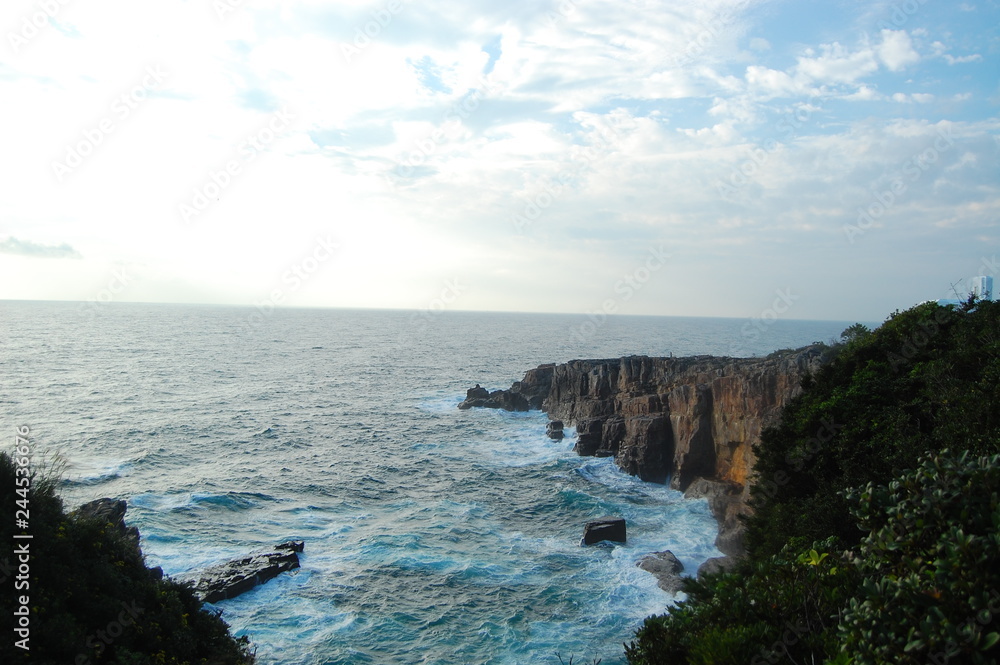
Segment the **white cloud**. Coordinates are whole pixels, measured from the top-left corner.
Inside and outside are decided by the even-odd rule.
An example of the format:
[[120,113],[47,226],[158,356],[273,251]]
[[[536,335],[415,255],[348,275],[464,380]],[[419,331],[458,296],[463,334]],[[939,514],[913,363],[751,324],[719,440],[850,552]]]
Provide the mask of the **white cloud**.
[[[1,162],[0,235],[80,251],[81,260],[44,262],[9,254],[0,265],[0,284],[20,284],[16,296],[88,297],[122,261],[139,275],[132,297],[246,301],[258,300],[322,231],[342,241],[342,253],[294,297],[295,304],[422,307],[446,279],[457,277],[471,284],[462,306],[583,310],[650,246],[665,242],[689,267],[691,280],[718,271],[746,275],[733,299],[785,285],[790,274],[812,280],[809,248],[821,248],[846,267],[869,250],[843,240],[841,226],[912,157],[932,146],[948,106],[930,101],[981,99],[985,87],[970,77],[957,94],[923,68],[979,56],[955,57],[912,23],[859,42],[842,24],[782,31],[780,21],[765,26],[761,8],[781,13],[780,3],[723,0],[605,4],[574,2],[568,15],[548,15],[529,2],[409,3],[349,62],[342,51],[378,3],[246,2],[220,22],[208,5],[170,4],[147,11],[122,2],[67,5],[59,16],[80,38],[49,30],[0,67],[0,94],[11,100],[0,136],[6,156]],[[964,144],[925,172],[865,242],[885,255],[904,235],[897,219],[925,231],[939,208],[971,199],[983,205],[959,207],[957,228],[979,224],[998,196],[989,154],[997,126],[967,118],[994,112],[965,103],[961,122],[949,126]],[[51,178],[51,166],[109,114],[116,96],[136,85],[147,63],[160,63],[169,74],[164,86],[120,121],[64,183]],[[176,208],[240,154],[240,144],[266,127],[273,108],[287,108],[295,122],[249,160],[191,225],[182,225]],[[710,313],[678,278],[629,304],[635,312],[727,314],[724,303]],[[787,260],[773,262],[774,287],[764,280],[758,265],[780,247]],[[539,212],[521,229],[512,221],[532,204]],[[735,187],[732,199],[720,197],[719,182]],[[963,48],[984,50],[983,44],[963,39]],[[937,60],[922,64],[918,48]],[[482,73],[492,59],[487,91]]]
[[796,71],[820,84],[839,83],[852,83],[877,71],[878,65],[871,49],[863,48],[853,52],[839,43],[835,42],[820,46],[822,54],[816,57],[811,48],[798,58]]
[[899,71],[910,65],[916,64],[920,60],[920,56],[913,47],[910,35],[904,30],[893,30],[883,29],[881,32],[882,42],[877,48],[878,57],[890,71]]
[[949,65],[962,64],[982,61],[982,56],[978,54],[973,54],[965,56],[954,57],[949,54],[944,54],[944,58]]

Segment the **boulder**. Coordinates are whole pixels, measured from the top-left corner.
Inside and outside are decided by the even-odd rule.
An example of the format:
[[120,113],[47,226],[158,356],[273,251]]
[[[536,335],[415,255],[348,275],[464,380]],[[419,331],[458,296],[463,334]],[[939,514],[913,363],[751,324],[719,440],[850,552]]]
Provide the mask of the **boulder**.
[[682,564],[670,550],[648,554],[635,565],[657,577],[658,586],[668,593],[675,594],[683,588],[683,581],[680,575],[684,568]]
[[194,591],[204,602],[213,603],[238,596],[275,577],[280,573],[298,568],[300,564],[297,554],[304,550],[304,543],[300,541],[290,541],[278,545],[273,548],[252,553],[247,556],[210,567],[201,573],[194,584]]
[[560,420],[553,420],[548,423],[546,429],[546,435],[551,439],[556,440],[560,440],[564,438],[564,423]]
[[626,523],[624,519],[610,517],[594,521],[588,522],[585,526],[584,534],[581,543],[583,545],[589,545],[604,541],[609,541],[622,543],[626,543]]
[[700,578],[706,575],[731,570],[737,563],[739,559],[729,556],[724,556],[707,559],[698,569],[697,575]]

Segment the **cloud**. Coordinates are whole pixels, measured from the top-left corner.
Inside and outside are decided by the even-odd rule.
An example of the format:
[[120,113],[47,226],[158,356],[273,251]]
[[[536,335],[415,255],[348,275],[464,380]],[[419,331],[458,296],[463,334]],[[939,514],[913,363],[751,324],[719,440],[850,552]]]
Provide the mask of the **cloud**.
[[0,253],[4,253],[39,258],[66,258],[79,259],[83,256],[69,245],[65,243],[57,246],[40,244],[21,240],[11,236],[0,243]]
[[899,71],[910,65],[915,64],[920,61],[920,56],[913,47],[912,41],[909,34],[904,30],[893,30],[883,29],[881,32],[882,42],[877,48],[878,57],[890,71]]
[[797,71],[819,83],[853,83],[859,79],[874,73],[878,70],[878,64],[871,49],[866,48],[853,52],[839,43],[821,45],[822,56],[813,57],[816,53],[811,49],[807,49],[804,55],[798,58]]
[[981,61],[983,57],[979,54],[973,54],[966,56],[962,56],[956,57],[949,54],[944,54],[944,58],[949,65],[961,64]]

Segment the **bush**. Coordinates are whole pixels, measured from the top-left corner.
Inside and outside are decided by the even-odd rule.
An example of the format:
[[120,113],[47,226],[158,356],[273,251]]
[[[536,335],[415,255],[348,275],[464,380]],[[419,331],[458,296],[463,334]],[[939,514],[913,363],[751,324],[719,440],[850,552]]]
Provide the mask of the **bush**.
[[905,664],[943,663],[956,657],[963,663],[983,664],[997,662],[1000,621],[994,622],[1000,606],[1000,456],[982,457],[947,452],[924,457],[920,466],[886,486],[869,485],[848,495],[860,524],[871,530],[861,543],[861,561],[866,580],[859,598],[852,599],[839,631],[846,648],[858,665],[891,662]]
[[851,514],[843,491],[871,482],[886,484],[904,470],[915,467],[922,452],[954,447],[957,441],[976,455],[1000,453],[1000,302],[970,302],[958,308],[927,303],[893,315],[884,325],[869,333],[855,326],[844,332],[848,341],[833,360],[805,382],[805,391],[784,409],[780,426],[766,430],[755,449],[757,482],[751,490],[754,514],[747,522],[747,549],[761,557],[777,553],[791,537],[808,543],[835,535],[844,549],[858,544],[861,535]]
[[811,662],[836,649],[836,628],[840,614],[847,600],[860,583],[860,577],[855,567],[827,551],[832,541],[815,543],[815,547],[797,553],[789,547],[763,561],[746,561],[734,571],[708,576],[702,580],[685,580],[688,598],[666,615],[648,618],[626,650],[626,655],[632,665],[665,665],[670,663],[759,665],[789,658],[794,662]]

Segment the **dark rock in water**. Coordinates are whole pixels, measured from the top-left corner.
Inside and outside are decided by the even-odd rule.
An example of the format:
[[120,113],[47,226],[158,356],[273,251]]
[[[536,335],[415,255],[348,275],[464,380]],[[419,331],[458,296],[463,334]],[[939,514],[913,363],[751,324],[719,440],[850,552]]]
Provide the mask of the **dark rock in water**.
[[218,601],[235,597],[275,577],[280,573],[298,568],[300,564],[297,554],[304,550],[304,543],[300,541],[291,541],[277,545],[272,549],[252,553],[248,556],[211,567],[202,572],[194,586],[194,590],[204,602],[214,603]]
[[514,383],[510,389],[490,392],[478,385],[468,390],[466,399],[458,405],[460,409],[468,409],[474,407],[503,409],[510,411],[524,411],[541,409],[543,401],[548,393],[551,383],[555,364],[547,364],[539,367],[520,381]]
[[457,406],[463,410],[475,407],[501,409],[509,411],[530,411],[530,405],[524,396],[512,390],[506,391],[498,390],[491,393],[477,385],[476,387],[468,390],[466,399]]
[[549,422],[546,428],[546,435],[550,438],[556,440],[560,440],[564,438],[564,423],[560,420],[554,420]]
[[486,406],[486,403],[489,399],[490,394],[488,390],[477,384],[474,388],[469,389],[465,400],[459,404],[459,409],[468,409],[474,406],[479,407]]
[[600,520],[588,522],[585,526],[584,534],[581,545],[589,545],[604,541],[609,541],[622,543],[626,543],[626,523],[624,519],[620,518],[605,518]]
[[640,560],[636,565],[640,568],[654,575],[657,579],[659,587],[668,593],[675,594],[683,588],[683,582],[680,574],[684,569],[683,565],[670,550],[653,553]]
[[722,557],[717,557],[706,560],[699,568],[697,574],[700,579],[704,575],[727,571],[733,568],[738,562],[737,557],[726,556]]

